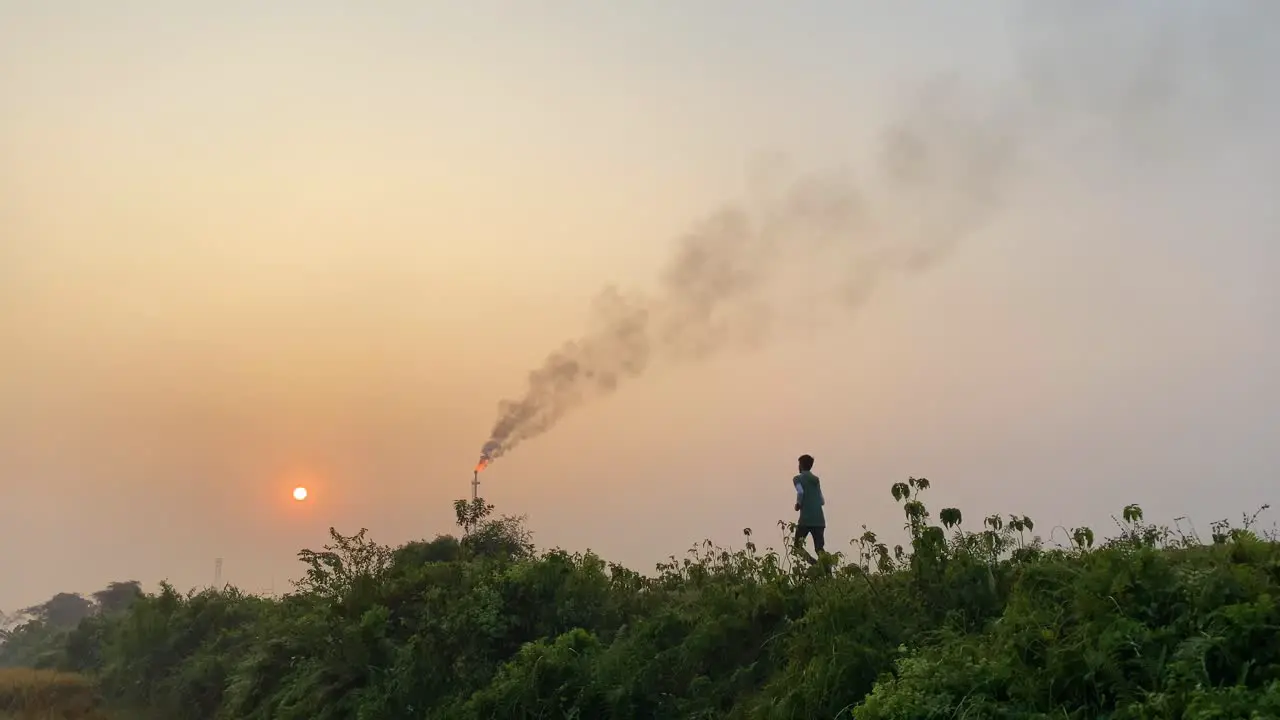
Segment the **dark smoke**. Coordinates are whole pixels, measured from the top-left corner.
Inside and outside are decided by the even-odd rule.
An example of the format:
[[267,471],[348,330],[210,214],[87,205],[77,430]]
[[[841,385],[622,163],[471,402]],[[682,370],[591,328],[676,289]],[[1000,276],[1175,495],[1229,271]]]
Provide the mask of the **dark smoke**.
[[[660,361],[700,360],[727,350],[755,347],[771,338],[780,315],[816,312],[835,305],[850,310],[863,302],[887,274],[922,270],[946,255],[962,237],[983,223],[996,207],[1013,149],[1012,136],[998,124],[959,116],[954,85],[931,87],[906,119],[889,129],[865,190],[848,171],[796,178],[781,192],[752,205],[731,205],[703,219],[679,240],[675,254],[660,275],[656,293],[626,293],[608,286],[595,298],[589,328],[580,338],[567,342],[530,373],[527,390],[520,399],[504,400],[482,455],[493,460],[554,426],[566,413],[590,399],[614,392],[624,380],[639,376]],[[869,193],[874,187],[887,199]]]
[[[503,401],[482,456],[493,460],[552,428],[567,412],[664,362],[700,360],[721,352],[754,348],[794,321],[815,322],[837,309],[847,312],[861,306],[887,277],[930,269],[997,213],[1027,150],[1066,126],[1093,145],[1134,155],[1152,151],[1155,122],[1168,134],[1180,89],[1177,80],[1191,53],[1228,29],[1250,29],[1271,6],[1260,2],[1256,13],[1226,12],[1216,25],[1201,17],[1175,17],[1152,26],[1129,26],[1105,4],[1045,3],[1025,17],[1023,59],[1017,83],[979,102],[954,78],[939,79],[921,89],[897,120],[886,127],[876,155],[861,177],[847,170],[796,178],[765,198],[728,206],[700,221],[682,238],[652,293],[624,292],[609,286],[595,299],[590,326],[580,338],[565,343],[530,374],[524,395]],[[1229,88],[1232,77],[1248,77],[1248,67],[1214,67]],[[1158,152],[1186,151],[1174,142],[1161,142]],[[1256,94],[1247,81],[1232,94]],[[1098,47],[1104,30],[1111,43]]]

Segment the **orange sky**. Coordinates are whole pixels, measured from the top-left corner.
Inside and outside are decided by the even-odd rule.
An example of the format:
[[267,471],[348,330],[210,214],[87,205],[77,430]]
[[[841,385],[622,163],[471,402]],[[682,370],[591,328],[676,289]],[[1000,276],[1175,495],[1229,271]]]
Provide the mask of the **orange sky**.
[[[790,517],[795,456],[812,452],[828,498],[829,545],[840,547],[865,523],[886,532],[901,525],[887,487],[913,473],[935,480],[934,504],[959,504],[973,520],[992,511],[1028,513],[1044,527],[1092,523],[1105,533],[1109,514],[1134,501],[1160,520],[1191,514],[1199,526],[1267,503],[1279,455],[1267,437],[1277,417],[1275,290],[1276,91],[1260,73],[1277,59],[1247,12],[1206,19],[1173,5],[1116,16],[1023,16],[998,1],[929,13],[874,4],[647,5],[618,12],[478,3],[447,11],[394,2],[375,12],[327,2],[229,3],[207,14],[142,0],[108,8],[37,2],[0,2],[0,317],[0,609],[121,579],[203,585],[221,556],[225,581],[284,591],[297,548],[322,542],[329,523],[391,543],[447,531],[500,399],[520,395],[528,372],[585,326],[590,300],[606,282],[651,293],[679,235],[725,203],[742,199],[753,162],[779,151],[800,171],[847,167],[878,197],[874,215],[894,244],[919,220],[974,188],[943,174],[926,203],[899,196],[875,174],[878,142],[929,78],[945,72],[963,79],[965,108],[993,116],[1020,148],[993,216],[926,273],[887,275],[858,312],[811,315],[794,301],[783,308],[792,326],[755,352],[726,352],[705,363],[668,363],[575,412],[485,471],[481,490],[501,511],[527,515],[540,545],[595,550],[643,569],[705,537],[736,544],[747,526],[772,539],[776,520]],[[797,278],[813,278],[832,268],[792,253]],[[306,504],[289,499],[297,483],[313,491]]]

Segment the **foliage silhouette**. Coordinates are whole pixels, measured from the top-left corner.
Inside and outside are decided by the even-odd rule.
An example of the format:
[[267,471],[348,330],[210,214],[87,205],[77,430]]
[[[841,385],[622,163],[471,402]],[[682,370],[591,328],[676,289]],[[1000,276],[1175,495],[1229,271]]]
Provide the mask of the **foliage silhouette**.
[[331,529],[328,545],[298,553],[306,569],[294,592],[275,601],[228,588],[181,594],[168,585],[134,600],[121,612],[93,614],[57,638],[57,666],[91,674],[103,694],[119,703],[200,719],[254,719],[707,718],[1239,718],[1280,716],[1280,544],[1253,529],[1257,515],[1244,518],[1243,528],[1215,522],[1210,540],[1148,524],[1137,504],[1122,509],[1117,536],[1099,542],[1090,528],[1067,529],[1062,545],[1043,542],[1027,516],[990,514],[971,532],[956,507],[932,513],[922,500],[930,481],[914,477],[890,487],[904,517],[905,542],[892,546],[866,527],[847,553],[824,553],[816,567],[796,556],[783,522],[782,553],[758,546],[750,528],[739,551],[704,542],[645,576],[587,553],[535,549],[521,518],[499,516],[482,500],[456,503],[459,537],[443,535],[393,548]]

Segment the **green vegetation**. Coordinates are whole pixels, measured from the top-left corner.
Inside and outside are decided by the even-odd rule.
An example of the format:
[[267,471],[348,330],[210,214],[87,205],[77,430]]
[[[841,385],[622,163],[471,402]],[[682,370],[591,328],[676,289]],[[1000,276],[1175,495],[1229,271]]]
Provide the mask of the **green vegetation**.
[[909,543],[892,548],[867,531],[847,556],[823,556],[818,566],[756,546],[748,529],[744,549],[729,552],[705,543],[646,577],[588,554],[535,550],[520,518],[496,517],[484,502],[456,504],[461,534],[386,548],[360,532],[298,555],[307,568],[294,593],[275,601],[228,589],[183,595],[166,585],[119,608],[88,613],[70,632],[54,633],[38,655],[43,664],[95,678],[100,693],[123,706],[149,708],[183,718],[257,720],[564,718],[860,718],[866,720],[950,718],[1280,718],[1280,544],[1249,529],[1256,515],[1235,529],[1218,522],[1208,542],[1145,523],[1138,506],[1125,507],[1116,538],[1096,542],[1090,529],[1058,530],[1064,546],[1052,547],[1037,537],[1030,518],[991,515],[970,532],[960,511],[949,507],[932,516],[920,498],[929,481],[914,478],[891,488],[902,507]]
[[11,616],[0,615],[0,668],[57,668],[65,656],[68,639],[84,620],[97,616],[113,616],[126,612],[135,600],[143,595],[139,581],[115,582],[88,598],[76,593],[59,592],[44,603],[24,609]]

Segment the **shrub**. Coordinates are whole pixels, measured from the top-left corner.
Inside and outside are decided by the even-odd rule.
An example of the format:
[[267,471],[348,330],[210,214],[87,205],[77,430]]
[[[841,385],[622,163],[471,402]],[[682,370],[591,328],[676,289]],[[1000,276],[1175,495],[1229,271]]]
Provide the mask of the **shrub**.
[[1280,545],[1250,528],[1214,523],[1210,542],[1146,523],[1138,506],[1124,507],[1115,538],[1099,541],[1087,527],[1066,530],[1062,546],[1044,542],[1025,515],[988,515],[970,531],[959,509],[930,510],[922,500],[930,481],[915,477],[890,488],[903,513],[903,542],[892,544],[867,529],[848,551],[809,560],[797,552],[758,548],[750,529],[740,550],[703,543],[644,576],[587,553],[535,550],[520,518],[496,517],[483,501],[457,503],[460,534],[391,548],[334,530],[325,548],[298,553],[307,570],[294,592],[280,599],[257,598],[231,589],[182,594],[165,585],[116,614],[91,616],[53,645],[64,665],[90,671],[108,698],[197,720],[576,718],[1094,718],[1239,718],[1280,716]]

